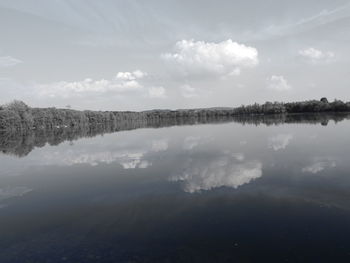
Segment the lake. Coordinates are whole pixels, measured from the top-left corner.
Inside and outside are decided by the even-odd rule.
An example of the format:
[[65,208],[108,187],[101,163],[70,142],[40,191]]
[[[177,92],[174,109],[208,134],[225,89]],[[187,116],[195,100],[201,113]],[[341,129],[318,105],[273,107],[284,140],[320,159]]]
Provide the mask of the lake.
[[11,140],[3,134],[0,157],[0,263],[45,262],[269,262],[350,262],[350,119],[346,117],[332,117],[328,118],[297,117],[291,121],[272,121],[251,119],[247,121],[193,122],[177,126],[140,128],[86,137],[82,135],[58,138],[56,133],[44,136],[16,136]]

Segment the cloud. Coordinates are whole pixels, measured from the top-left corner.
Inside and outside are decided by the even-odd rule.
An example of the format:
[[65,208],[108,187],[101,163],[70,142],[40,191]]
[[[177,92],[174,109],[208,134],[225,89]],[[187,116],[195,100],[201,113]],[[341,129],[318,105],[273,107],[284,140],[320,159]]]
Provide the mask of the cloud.
[[[141,161],[138,165],[137,168],[142,169],[148,168],[148,167],[152,165],[153,164],[146,160]],[[124,169],[126,169],[125,166]],[[137,167],[132,167],[135,168]]]
[[16,66],[18,64],[22,63],[24,62],[20,60],[12,57],[10,56],[3,56],[5,57],[0,57],[0,67],[4,67],[4,68]]
[[288,82],[283,76],[278,76],[274,75],[269,78],[268,77],[267,84],[267,88],[271,90],[278,91],[286,91],[291,89],[292,88]]
[[153,165],[152,160],[153,156],[165,151],[168,149],[168,138],[160,138],[152,140],[138,140],[137,138],[132,140],[122,139],[116,144],[109,143],[114,140],[112,135],[108,135],[106,140],[100,141],[99,139],[93,140],[88,144],[77,141],[75,146],[68,149],[60,147],[53,151],[49,150],[40,152],[30,158],[31,163],[37,166],[61,166],[66,167],[78,165],[90,166],[94,167],[102,164],[111,165],[114,167],[120,166],[124,169],[140,169],[149,167]]
[[166,61],[171,62],[176,65],[187,74],[207,74],[209,73],[221,76],[239,75],[241,71],[241,68],[248,68],[257,66],[259,62],[258,57],[258,52],[256,48],[243,45],[228,39],[229,40],[217,43],[189,40],[183,40],[176,43],[175,49],[175,53],[167,53],[162,55],[162,58]]
[[164,87],[152,87],[148,89],[148,94],[150,98],[166,98],[167,96],[166,97],[166,92]]
[[235,153],[231,154],[232,157],[239,161],[244,161],[245,159],[245,155],[242,153]]
[[228,187],[237,188],[254,180],[262,176],[262,163],[257,161],[245,161],[241,157],[241,155],[233,154],[225,154],[216,158],[204,159],[206,160],[198,159],[196,160],[190,159],[182,174],[170,178],[171,181],[179,181],[184,183],[184,192],[193,193],[225,186]]
[[93,153],[85,152],[86,151],[80,152],[70,150],[62,152],[56,152],[49,155],[45,155],[41,160],[41,165],[52,165],[69,166],[82,164],[86,164],[92,166],[96,166],[103,163],[106,164],[111,164],[117,162],[125,169],[147,168],[149,166],[153,164],[144,159],[147,152],[146,150],[132,150],[110,151],[98,151]]
[[323,170],[336,167],[336,162],[332,160],[325,160],[321,161],[316,161],[310,165],[303,168],[302,167],[302,172],[307,173],[311,173],[315,174],[323,171]]
[[[14,187],[0,188],[0,202],[6,200],[12,198],[16,197],[20,197],[32,191],[32,189],[25,187],[18,186]],[[0,209],[2,206],[2,204],[0,203]]]
[[273,149],[275,151],[281,150],[286,148],[289,144],[293,138],[293,135],[291,134],[279,134],[279,135],[269,138],[269,148]]
[[181,93],[182,96],[187,99],[192,98],[198,97],[199,95],[196,89],[191,86],[187,84],[185,85],[184,85],[180,87]]
[[144,169],[152,165],[153,164],[146,160],[141,160],[136,158],[136,159],[131,160],[119,163],[123,166],[124,169],[136,169],[136,168],[140,169]]
[[328,51],[324,52],[320,50],[311,47],[309,48],[298,51],[299,55],[304,58],[311,61],[312,62],[329,61],[335,57],[335,54],[332,52]]
[[133,72],[118,72],[116,76],[117,79],[126,81],[130,81],[143,78],[148,75],[146,74],[148,73],[143,72],[139,70],[137,70]]
[[152,151],[157,152],[166,151],[168,148],[168,140],[164,139],[159,139],[157,140],[153,140],[152,143]]
[[303,18],[293,21],[291,21],[287,24],[279,22],[278,24],[272,24],[268,26],[263,28],[259,31],[251,31],[245,32],[245,39],[251,40],[260,40],[273,39],[277,37],[291,36],[298,36],[298,34],[312,31],[312,30],[324,27],[330,24],[335,22],[340,21],[349,17],[350,6],[348,3],[344,5],[331,10],[325,9],[308,17]]
[[119,94],[132,91],[136,91],[143,90],[143,85],[138,81],[148,75],[147,73],[137,70],[133,72],[117,72],[116,77],[110,80],[103,79],[99,80],[93,80],[89,78],[81,81],[70,82],[64,81],[48,84],[38,86],[38,92],[40,96],[45,97],[49,97],[53,98],[57,97],[66,98],[77,97],[89,95],[96,95],[110,93],[114,93]]
[[186,150],[191,150],[195,148],[199,145],[202,138],[202,137],[189,136],[184,139],[183,149]]

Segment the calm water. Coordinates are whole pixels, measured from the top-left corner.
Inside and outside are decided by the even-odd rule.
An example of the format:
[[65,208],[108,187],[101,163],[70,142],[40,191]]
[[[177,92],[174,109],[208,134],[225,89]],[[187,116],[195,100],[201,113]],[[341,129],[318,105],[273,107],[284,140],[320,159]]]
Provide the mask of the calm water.
[[45,262],[320,262],[350,262],[350,120],[340,122],[316,123],[300,123],[273,125],[243,125],[239,123],[206,124],[126,131],[66,142],[53,146],[47,145],[28,151],[21,158],[13,154],[0,154],[0,263]]

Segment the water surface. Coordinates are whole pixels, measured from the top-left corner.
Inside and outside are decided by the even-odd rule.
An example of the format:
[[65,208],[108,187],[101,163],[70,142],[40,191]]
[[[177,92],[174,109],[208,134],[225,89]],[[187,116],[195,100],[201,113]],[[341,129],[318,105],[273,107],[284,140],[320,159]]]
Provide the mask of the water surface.
[[10,140],[17,148],[2,137],[3,152],[0,157],[0,262],[225,262],[348,262],[350,258],[350,123],[348,119],[338,122],[331,120],[312,121],[308,118],[287,123],[251,121],[246,123],[230,122],[178,126],[159,128],[144,128],[67,141],[57,139],[57,134],[49,135],[58,142],[50,145],[27,136]]

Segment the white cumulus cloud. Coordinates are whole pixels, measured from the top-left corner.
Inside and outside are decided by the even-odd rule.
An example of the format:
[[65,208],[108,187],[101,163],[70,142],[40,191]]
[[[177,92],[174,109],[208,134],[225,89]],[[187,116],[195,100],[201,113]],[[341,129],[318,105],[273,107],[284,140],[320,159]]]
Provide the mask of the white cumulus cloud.
[[292,88],[291,86],[285,78],[286,77],[281,76],[273,75],[267,80],[267,88],[271,90],[278,91],[286,91],[291,89]]
[[325,52],[315,48],[311,47],[310,48],[299,50],[299,55],[306,59],[307,59],[313,62],[326,61],[328,61],[334,58],[335,56],[334,52],[329,51],[325,51]]
[[212,73],[220,76],[239,75],[241,71],[241,68],[254,67],[259,64],[258,56],[258,52],[256,48],[234,42],[230,39],[218,43],[199,41],[195,42],[194,40],[183,40],[176,43],[175,49],[175,53],[166,53],[161,56],[167,61],[172,62],[178,66],[187,74],[205,74]]
[[116,76],[116,78],[121,80],[128,81],[139,79],[144,77],[148,74],[139,70],[135,70],[134,72],[118,72]]
[[64,81],[48,84],[38,86],[38,92],[40,96],[53,98],[56,97],[66,98],[75,97],[79,97],[89,95],[96,95],[110,93],[122,93],[132,91],[142,90],[145,87],[140,83],[140,79],[144,78],[148,74],[138,70],[133,72],[118,72],[115,78],[108,80],[107,79],[95,80],[88,78],[84,80],[71,82]]

